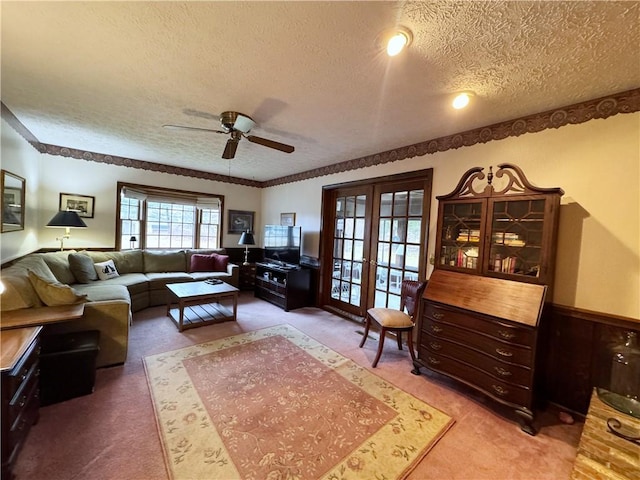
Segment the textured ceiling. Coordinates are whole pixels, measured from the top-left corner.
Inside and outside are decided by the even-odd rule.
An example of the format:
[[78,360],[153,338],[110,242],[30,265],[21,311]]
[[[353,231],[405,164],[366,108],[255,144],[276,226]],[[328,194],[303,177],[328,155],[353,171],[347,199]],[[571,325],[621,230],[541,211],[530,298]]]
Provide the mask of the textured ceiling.
[[[565,1],[545,2],[470,2],[15,2],[1,1],[2,38],[1,75],[2,102],[41,143],[233,176],[260,182],[636,88],[640,87],[640,2]],[[211,133],[175,131],[160,127],[168,123],[216,129],[218,113],[232,109],[250,115],[259,125],[250,133],[296,146],[290,155],[242,140],[233,161],[220,158],[228,137]],[[388,58],[377,48],[376,37],[398,23],[413,31],[413,44],[399,57]],[[463,89],[476,92],[472,105],[462,112],[449,107],[454,93]]]

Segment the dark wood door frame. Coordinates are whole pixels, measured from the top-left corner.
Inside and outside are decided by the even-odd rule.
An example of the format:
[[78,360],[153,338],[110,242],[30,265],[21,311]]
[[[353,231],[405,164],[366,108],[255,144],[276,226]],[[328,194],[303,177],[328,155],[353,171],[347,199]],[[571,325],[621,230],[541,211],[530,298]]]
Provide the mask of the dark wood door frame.
[[[329,305],[331,290],[331,284],[333,244],[332,230],[334,225],[335,215],[334,201],[337,191],[351,189],[368,188],[372,195],[379,191],[381,186],[388,184],[400,185],[422,179],[424,192],[423,209],[423,235],[421,249],[421,259],[419,273],[420,279],[426,279],[426,257],[428,249],[429,225],[432,190],[433,168],[405,173],[324,186],[322,194],[320,241],[319,264],[318,301],[319,306],[354,320],[361,321],[366,308],[358,314],[336,310]],[[376,225],[377,214],[372,214],[371,225]],[[372,239],[368,238],[369,244]],[[369,204],[376,203],[370,201]]]

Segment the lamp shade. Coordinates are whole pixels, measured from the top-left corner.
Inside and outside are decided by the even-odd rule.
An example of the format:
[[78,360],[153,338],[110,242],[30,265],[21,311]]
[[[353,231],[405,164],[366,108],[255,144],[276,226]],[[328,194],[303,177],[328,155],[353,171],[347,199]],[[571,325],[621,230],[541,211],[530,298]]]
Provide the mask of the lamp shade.
[[81,218],[76,211],[60,211],[45,225],[48,227],[56,227],[79,228],[87,228],[87,226]]
[[253,234],[249,232],[243,232],[239,240],[238,244],[241,245],[255,245],[255,240]]
[[137,237],[135,236],[131,236],[130,238],[130,242],[137,242]]

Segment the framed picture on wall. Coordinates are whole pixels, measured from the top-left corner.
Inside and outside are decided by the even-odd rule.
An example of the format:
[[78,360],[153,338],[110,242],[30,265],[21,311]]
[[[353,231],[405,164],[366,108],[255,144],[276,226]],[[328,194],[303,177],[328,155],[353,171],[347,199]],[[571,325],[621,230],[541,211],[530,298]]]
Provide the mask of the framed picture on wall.
[[253,233],[254,215],[255,212],[250,211],[228,210],[228,234],[240,234],[248,231]]
[[89,218],[94,218],[94,211],[95,197],[76,194],[64,193],[60,193],[59,209],[60,211],[71,210],[76,211],[80,217]]
[[280,221],[282,226],[295,226],[295,213],[281,213],[280,216]]

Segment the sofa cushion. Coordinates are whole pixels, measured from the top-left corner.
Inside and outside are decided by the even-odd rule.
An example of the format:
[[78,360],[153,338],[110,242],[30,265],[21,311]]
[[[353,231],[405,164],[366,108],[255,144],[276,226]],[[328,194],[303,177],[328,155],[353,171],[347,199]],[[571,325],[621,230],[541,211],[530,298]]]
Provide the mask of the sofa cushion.
[[186,272],[187,270],[185,251],[167,251],[143,250],[144,266],[144,272],[147,273],[174,272]]
[[229,258],[227,255],[222,255],[215,253],[210,255],[198,254],[192,254],[191,257],[190,272],[226,272]]
[[109,301],[125,301],[130,303],[130,294],[126,287],[122,285],[113,284],[109,284],[106,282],[93,282],[95,283],[79,285],[77,287],[78,292],[87,296],[88,300],[92,302]]
[[178,272],[157,272],[153,273],[147,273],[146,275],[149,281],[149,290],[151,291],[165,288],[166,284],[171,283],[177,283],[193,281],[193,279],[188,273]]
[[68,257],[69,265],[70,269],[74,276],[77,283],[87,284],[98,279],[98,276],[94,266],[94,260],[89,256],[82,253],[71,253]]
[[50,282],[34,273],[30,271],[28,274],[29,280],[43,303],[48,306],[67,305],[87,302],[87,296],[79,294],[72,288],[66,285],[56,282]]
[[109,260],[113,260],[116,268],[120,275],[128,273],[144,273],[144,267],[143,254],[141,250],[129,250],[127,251],[99,252],[97,251],[81,252],[89,255],[93,259],[94,263],[100,263]]
[[[149,281],[146,275],[142,273],[130,273],[124,274],[103,281],[93,282],[88,286],[101,285],[118,285],[125,286],[131,294],[144,292],[148,291],[149,287],[148,283]],[[85,291],[82,287],[81,289],[79,283],[73,287],[81,291]]]
[[211,278],[215,278],[219,279],[224,282],[230,284],[232,283],[232,276],[227,272],[215,272],[209,271],[207,272],[192,272],[189,274],[194,281],[201,281],[206,280]]
[[28,272],[32,271],[44,279],[50,282],[56,282],[57,280],[49,267],[40,254],[31,254],[19,260],[11,266],[3,269],[1,273],[2,282],[5,286],[5,290],[2,295],[0,303],[0,311],[7,311],[22,309],[22,308],[41,307],[43,304],[28,277]]
[[112,259],[106,261],[97,263],[94,264],[95,270],[100,280],[106,280],[120,276]]
[[68,250],[70,251],[50,252],[41,254],[46,264],[48,265],[56,279],[61,283],[69,285],[77,282],[76,279],[70,268],[68,257],[70,254],[75,253],[75,250]]

